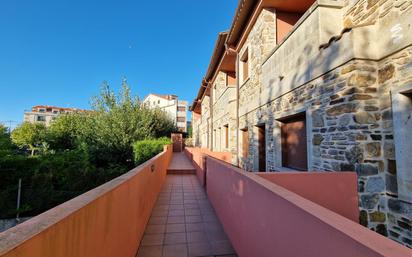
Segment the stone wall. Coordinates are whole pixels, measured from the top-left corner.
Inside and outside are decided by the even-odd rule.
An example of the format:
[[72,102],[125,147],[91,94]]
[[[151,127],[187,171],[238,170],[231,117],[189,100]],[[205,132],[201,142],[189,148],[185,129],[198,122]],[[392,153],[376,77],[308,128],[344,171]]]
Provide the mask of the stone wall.
[[[256,170],[258,166],[258,150],[257,125],[265,124],[266,138],[266,171],[283,171],[282,163],[281,120],[292,115],[304,112],[306,117],[308,171],[322,171],[333,172],[356,171],[359,177],[358,186],[359,193],[360,223],[407,246],[412,247],[412,203],[398,196],[398,182],[396,158],[407,158],[411,156],[395,156],[394,129],[392,99],[393,90],[412,83],[412,40],[410,30],[411,24],[412,0],[363,0],[359,1],[344,1],[349,5],[315,4],[300,20],[287,40],[276,47],[276,11],[268,9],[262,11],[239,53],[242,57],[247,49],[249,57],[249,78],[239,85],[239,129],[231,134],[240,147],[231,150],[238,155],[240,166],[247,170]],[[231,101],[223,98],[213,106],[213,129],[223,126],[228,120]],[[242,158],[242,138],[237,136],[237,131],[248,129],[249,143],[249,157]],[[366,25],[342,33],[342,27]],[[222,87],[217,85],[216,94],[222,96]],[[236,114],[229,122],[236,123]]]
[[384,17],[391,12],[396,11],[400,13],[408,12],[412,10],[412,1],[408,0],[360,0],[350,5],[345,15],[344,22],[344,26],[348,28],[355,26],[359,26],[371,24],[375,24],[379,19]]
[[[213,106],[212,104],[213,112],[213,131],[218,131],[217,136],[215,140],[215,144],[214,151],[226,151],[231,152],[236,154],[236,135],[237,131],[236,106],[236,89],[233,85],[229,86],[227,84],[227,77],[226,73],[220,71],[217,76],[213,87]],[[228,126],[229,132],[229,147],[227,148],[225,147],[225,143],[224,126]]]
[[255,124],[266,123],[267,138],[267,171],[279,171],[281,164],[281,145],[279,132],[281,123],[277,119],[303,111],[307,113],[307,125],[311,128],[308,134],[308,148],[309,170],[322,171],[356,171],[359,177],[360,215],[361,223],[383,235],[388,236],[406,245],[412,246],[411,239],[412,204],[397,199],[395,147],[393,141],[392,115],[390,90],[394,87],[400,86],[406,83],[412,83],[412,47],[379,62],[354,60],[284,95],[252,112],[240,118],[240,128],[248,127],[250,135],[250,158],[244,166],[252,166],[256,163],[257,141]]
[[[248,51],[249,59],[249,79],[241,84],[239,90],[239,103],[241,108],[247,105],[251,99],[259,98],[259,95],[262,90],[261,76],[262,74],[262,65],[265,59],[276,46],[276,14],[274,9],[263,9],[259,15],[254,26],[249,34],[245,43],[240,52],[240,56],[244,55],[245,51]],[[240,166],[248,170],[253,168],[255,160],[257,157],[254,151],[254,146],[257,139],[254,132],[253,123],[246,122],[251,120],[246,116],[239,116],[239,128],[242,129],[248,128],[249,134],[249,147],[250,145],[249,153],[250,153],[249,157],[245,159],[239,156]]]
[[210,97],[208,96],[204,96],[204,97],[201,104],[201,111],[202,115],[201,116],[201,120],[199,132],[200,144],[202,148],[207,148],[211,146],[211,135],[210,135],[212,130],[211,127],[211,122],[210,117],[211,119],[210,104]]

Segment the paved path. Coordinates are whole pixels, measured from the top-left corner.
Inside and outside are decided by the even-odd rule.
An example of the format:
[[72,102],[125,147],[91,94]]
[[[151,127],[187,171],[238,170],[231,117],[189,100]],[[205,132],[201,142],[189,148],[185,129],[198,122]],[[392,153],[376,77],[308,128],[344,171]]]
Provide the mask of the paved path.
[[[137,257],[193,257],[208,256],[206,257],[221,256],[232,257],[237,256],[234,251],[229,240],[224,231],[210,203],[204,190],[200,185],[197,179],[196,175],[179,174],[177,175],[167,175],[166,181],[159,196],[154,208],[139,249]],[[175,160],[183,160],[181,154],[175,154],[171,166],[178,164]],[[190,161],[186,158],[190,165]],[[184,161],[184,165],[188,164]]]
[[180,152],[181,153],[173,153],[173,156],[170,164],[168,168],[168,174],[195,174],[196,171],[192,163],[184,153]]

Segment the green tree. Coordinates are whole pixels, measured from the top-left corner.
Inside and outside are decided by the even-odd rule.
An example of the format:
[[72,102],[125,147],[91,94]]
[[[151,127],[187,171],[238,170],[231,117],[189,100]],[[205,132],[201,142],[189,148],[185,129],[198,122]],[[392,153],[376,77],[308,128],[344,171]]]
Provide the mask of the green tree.
[[10,136],[8,133],[8,129],[2,124],[0,124],[0,151],[7,151],[11,150],[12,146],[12,142],[11,141]]
[[21,125],[14,129],[11,135],[12,142],[22,149],[29,149],[31,152],[32,157],[37,149],[38,151],[45,141],[46,132],[46,128],[44,124],[40,123],[33,123],[25,122],[21,124]]

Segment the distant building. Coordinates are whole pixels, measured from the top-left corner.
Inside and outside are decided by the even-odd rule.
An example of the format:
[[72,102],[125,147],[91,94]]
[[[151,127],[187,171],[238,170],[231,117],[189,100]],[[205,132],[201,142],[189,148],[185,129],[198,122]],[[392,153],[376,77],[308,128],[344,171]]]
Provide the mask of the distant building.
[[78,109],[74,108],[65,108],[52,106],[48,106],[38,105],[40,106],[36,106],[32,107],[31,111],[26,111],[24,114],[24,121],[27,122],[33,123],[38,122],[43,123],[47,126],[49,126],[53,120],[54,120],[61,114],[65,114],[77,112],[84,112],[85,110]]
[[151,108],[159,108],[168,113],[175,123],[177,127],[180,132],[187,132],[187,109],[188,102],[183,100],[178,100],[178,96],[174,95],[168,95],[150,94],[142,101],[145,105]]

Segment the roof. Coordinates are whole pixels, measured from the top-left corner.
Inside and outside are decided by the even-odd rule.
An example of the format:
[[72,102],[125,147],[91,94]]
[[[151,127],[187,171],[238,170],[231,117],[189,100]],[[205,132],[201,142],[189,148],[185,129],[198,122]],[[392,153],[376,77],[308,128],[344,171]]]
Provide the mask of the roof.
[[[204,94],[208,92],[207,91],[210,85],[209,85],[215,74],[217,69],[221,63],[223,57],[227,54],[226,51],[226,41],[228,34],[227,30],[219,33],[215,45],[209,65],[206,74],[201,83],[201,85],[196,98],[195,99],[190,108],[192,111],[196,109],[198,101],[202,99]],[[226,66],[225,69],[230,69],[230,68]],[[233,70],[236,67],[232,67]]]
[[69,108],[53,106],[43,105],[32,106],[32,111],[36,109],[44,108],[45,109],[50,109],[64,111],[81,111],[79,112],[84,111],[88,111],[86,110],[74,108]]
[[303,13],[310,8],[310,7],[316,0],[239,0],[228,36],[227,41],[227,46],[234,47],[238,45],[242,36],[246,30],[248,25],[252,21],[253,24],[256,20],[258,16],[254,14],[259,14],[263,8],[273,8],[277,10],[286,12]]
[[159,94],[151,93],[145,97],[143,101],[144,101],[151,95],[167,100],[176,99],[179,97],[177,95],[169,94],[170,95]]

